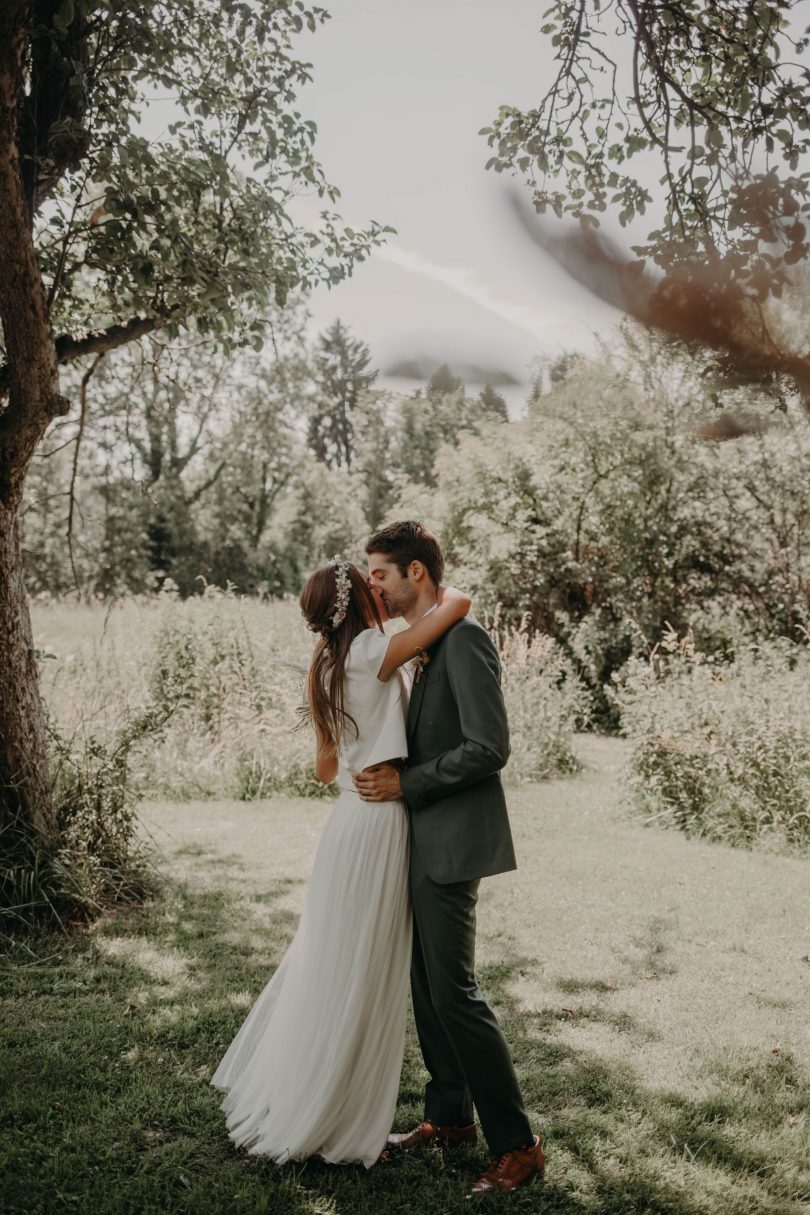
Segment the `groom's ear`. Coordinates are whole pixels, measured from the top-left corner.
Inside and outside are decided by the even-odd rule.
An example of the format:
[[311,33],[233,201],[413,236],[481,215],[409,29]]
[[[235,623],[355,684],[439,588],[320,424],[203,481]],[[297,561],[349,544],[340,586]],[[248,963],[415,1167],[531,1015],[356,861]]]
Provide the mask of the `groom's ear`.
[[427,577],[427,571],[423,563],[414,558],[409,564],[408,569],[410,578],[415,582],[419,583]]

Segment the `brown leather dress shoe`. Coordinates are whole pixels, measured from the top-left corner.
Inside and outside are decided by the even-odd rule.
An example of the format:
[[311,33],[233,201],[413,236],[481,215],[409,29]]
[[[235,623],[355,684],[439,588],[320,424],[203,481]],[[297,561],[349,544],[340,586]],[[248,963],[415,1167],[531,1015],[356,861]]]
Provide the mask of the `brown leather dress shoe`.
[[545,1169],[545,1159],[540,1137],[535,1134],[532,1146],[514,1149],[495,1158],[485,1173],[474,1183],[471,1194],[480,1194],[509,1191],[528,1184],[536,1177],[542,1177]]
[[438,1142],[453,1146],[465,1143],[475,1142],[477,1138],[477,1130],[474,1122],[465,1126],[440,1125],[426,1120],[408,1133],[393,1133],[388,1136],[387,1145],[392,1150],[406,1150],[412,1148],[423,1147],[432,1142]]

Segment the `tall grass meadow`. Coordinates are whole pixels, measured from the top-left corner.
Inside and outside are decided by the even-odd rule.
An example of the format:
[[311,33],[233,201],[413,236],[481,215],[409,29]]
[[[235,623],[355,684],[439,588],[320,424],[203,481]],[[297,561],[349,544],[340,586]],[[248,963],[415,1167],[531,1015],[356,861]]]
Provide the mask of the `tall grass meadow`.
[[[330,791],[314,779],[312,733],[302,722],[305,675],[314,642],[293,599],[268,602],[208,586],[203,595],[182,601],[170,592],[149,598],[133,597],[108,605],[35,604],[35,631],[44,642],[41,652],[44,693],[49,711],[63,736],[114,740],[128,721],[147,712],[162,715],[161,729],[148,735],[130,757],[128,776],[138,796],[174,800],[217,798],[254,799],[280,792],[329,797]],[[504,777],[516,784],[576,769],[571,735],[586,712],[587,694],[554,640],[529,633],[525,624],[507,627],[496,614],[488,623],[501,654],[503,686],[510,719],[513,752]]]

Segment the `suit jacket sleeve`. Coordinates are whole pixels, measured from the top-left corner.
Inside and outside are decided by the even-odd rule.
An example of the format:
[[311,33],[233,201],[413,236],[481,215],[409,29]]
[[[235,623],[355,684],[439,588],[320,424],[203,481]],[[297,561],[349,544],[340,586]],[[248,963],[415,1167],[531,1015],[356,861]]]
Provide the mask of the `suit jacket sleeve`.
[[446,640],[446,666],[450,688],[457,705],[463,739],[461,744],[428,761],[405,769],[401,774],[401,786],[408,805],[415,810],[424,807],[483,779],[505,767],[510,751],[507,717],[500,682],[500,660],[492,640],[483,628],[454,628],[448,634]]

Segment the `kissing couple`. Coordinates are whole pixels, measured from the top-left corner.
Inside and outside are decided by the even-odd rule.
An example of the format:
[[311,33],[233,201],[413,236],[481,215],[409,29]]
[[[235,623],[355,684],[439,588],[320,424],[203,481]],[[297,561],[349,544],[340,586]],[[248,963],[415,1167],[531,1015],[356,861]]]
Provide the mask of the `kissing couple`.
[[[470,1190],[474,1195],[514,1190],[544,1173],[541,1139],[531,1129],[507,1042],[474,976],[476,902],[481,878],[517,867],[499,771],[509,758],[509,739],[498,653],[486,630],[469,617],[470,597],[442,583],[444,557],[436,537],[417,521],[390,524],[366,544],[368,575],[338,556],[307,578],[299,602],[309,628],[319,634],[308,675],[307,698],[316,737],[316,777],[340,789],[319,843],[299,925],[287,952],[240,1027],[210,1081],[226,1094],[222,1104],[229,1136],[240,1147],[280,1163],[315,1156],[332,1163],[360,1162],[369,1168],[396,1153],[438,1142],[450,1146],[477,1141],[476,1112],[492,1161]],[[425,1088],[424,1120],[408,1133],[389,1133],[396,1107],[404,1050],[409,973],[417,1034],[430,1078]],[[383,632],[382,620],[402,616],[409,626],[390,637]]]

